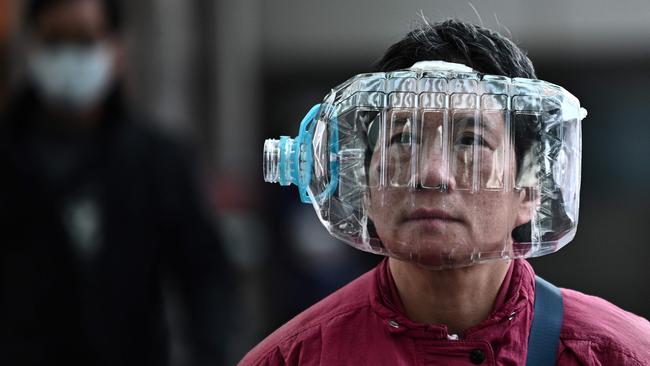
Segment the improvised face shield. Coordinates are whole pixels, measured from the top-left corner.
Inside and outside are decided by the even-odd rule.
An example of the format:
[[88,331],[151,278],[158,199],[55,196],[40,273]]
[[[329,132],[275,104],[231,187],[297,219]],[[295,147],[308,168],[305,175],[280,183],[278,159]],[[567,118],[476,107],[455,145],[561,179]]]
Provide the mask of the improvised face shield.
[[264,146],[264,181],[297,185],[303,202],[312,203],[321,221],[332,235],[361,250],[412,261],[431,268],[451,268],[497,259],[540,256],[557,251],[574,237],[578,220],[581,156],[581,121],[587,114],[574,96],[561,87],[543,81],[481,74],[466,66],[438,61],[418,62],[408,70],[357,75],[334,89],[303,118],[297,138],[267,139]]

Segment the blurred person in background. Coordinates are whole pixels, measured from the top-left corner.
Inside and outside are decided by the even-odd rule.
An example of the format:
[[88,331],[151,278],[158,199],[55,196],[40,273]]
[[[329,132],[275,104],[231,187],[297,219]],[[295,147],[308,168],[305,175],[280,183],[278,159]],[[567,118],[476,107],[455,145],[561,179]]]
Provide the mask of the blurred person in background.
[[29,0],[24,11],[27,37],[25,60],[26,76],[12,97],[0,122],[0,333],[0,365],[167,365],[171,346],[163,296],[170,282],[180,295],[187,365],[221,365],[227,328],[227,265],[198,181],[199,176],[190,149],[150,127],[152,123],[130,110],[125,93],[125,50],[123,42],[123,20],[119,2],[109,0]]

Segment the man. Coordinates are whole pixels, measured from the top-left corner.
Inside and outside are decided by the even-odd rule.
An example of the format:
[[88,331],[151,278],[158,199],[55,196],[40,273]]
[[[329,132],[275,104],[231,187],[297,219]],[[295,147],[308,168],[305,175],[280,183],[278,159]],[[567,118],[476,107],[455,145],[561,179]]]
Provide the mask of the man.
[[241,361],[241,365],[486,365],[561,364],[643,365],[650,356],[650,323],[603,300],[566,289],[560,290],[535,277],[532,267],[522,258],[553,253],[571,240],[576,228],[580,158],[580,122],[586,115],[575,97],[559,86],[537,80],[532,64],[520,48],[500,35],[482,27],[451,20],[418,28],[389,48],[379,64],[380,73],[360,74],[341,84],[305,116],[297,139],[266,140],[265,149],[266,181],[297,184],[304,202],[311,202],[330,233],[358,249],[388,256],[380,265],[297,316],[260,343]]
[[191,364],[221,364],[225,345],[223,327],[227,300],[223,289],[228,271],[211,219],[201,196],[188,150],[150,127],[143,119],[128,109],[124,92],[124,55],[121,8],[115,0],[31,0],[26,3],[26,76],[22,90],[15,94],[2,123],[0,135],[0,231],[3,237],[0,246],[0,365],[167,365],[171,347],[163,302],[163,288],[168,282],[176,285],[186,312],[178,318],[188,321],[185,331]]

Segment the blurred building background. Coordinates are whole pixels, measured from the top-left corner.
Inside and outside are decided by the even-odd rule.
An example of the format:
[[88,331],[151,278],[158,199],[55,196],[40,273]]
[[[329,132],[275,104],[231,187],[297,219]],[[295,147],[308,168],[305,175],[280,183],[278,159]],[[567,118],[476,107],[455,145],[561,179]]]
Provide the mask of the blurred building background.
[[[577,96],[590,113],[584,123],[582,201],[579,231],[573,243],[556,255],[530,260],[538,273],[556,284],[602,297],[628,310],[650,319],[650,240],[646,231],[650,210],[650,114],[646,110],[650,97],[650,3],[645,0],[604,1],[600,0],[543,1],[477,0],[471,3],[449,0],[423,1],[356,0],[231,0],[211,1],[143,0],[127,2],[132,88],[139,104],[166,128],[196,142],[212,167],[213,204],[221,225],[230,259],[238,267],[237,326],[228,330],[233,363],[272,330],[304,308],[370,268],[381,258],[359,252],[329,237],[310,206],[299,204],[297,190],[262,183],[261,154],[264,139],[296,134],[300,119],[313,104],[318,103],[331,87],[357,73],[368,71],[388,46],[398,40],[420,20],[420,11],[433,21],[454,17],[478,23],[507,34],[529,52],[541,79],[560,84]],[[21,45],[15,16],[20,0],[0,0],[0,107],[10,78],[11,49]]]

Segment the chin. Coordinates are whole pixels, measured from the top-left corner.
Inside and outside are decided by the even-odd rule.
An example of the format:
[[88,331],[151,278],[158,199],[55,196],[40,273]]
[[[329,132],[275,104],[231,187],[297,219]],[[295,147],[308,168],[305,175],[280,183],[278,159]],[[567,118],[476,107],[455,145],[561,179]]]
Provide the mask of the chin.
[[503,258],[504,248],[505,243],[501,241],[495,244],[484,244],[479,247],[471,246],[466,243],[454,241],[452,237],[447,236],[443,239],[431,240],[432,239],[411,241],[418,244],[407,244],[403,242],[395,242],[385,243],[388,251],[388,256],[404,261],[410,262],[429,269],[443,269],[463,267],[495,260]]

